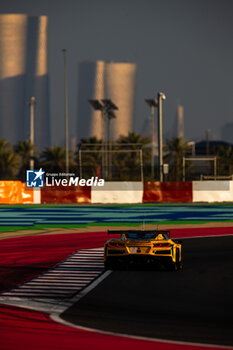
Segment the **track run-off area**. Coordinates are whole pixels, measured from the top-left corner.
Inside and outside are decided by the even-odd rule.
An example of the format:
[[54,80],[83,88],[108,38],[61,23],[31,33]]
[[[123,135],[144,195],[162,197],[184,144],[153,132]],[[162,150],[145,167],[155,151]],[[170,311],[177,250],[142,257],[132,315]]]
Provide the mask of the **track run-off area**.
[[[172,238],[183,238],[184,270],[176,273],[171,272],[136,269],[127,271],[104,271],[103,262],[103,245],[107,239],[106,228],[100,231],[99,222],[104,219],[87,218],[99,229],[88,232],[68,233],[48,235],[42,230],[33,235],[0,240],[0,350],[23,349],[43,349],[47,350],[66,349],[116,349],[130,347],[137,349],[144,347],[148,349],[200,349],[233,348],[233,320],[232,316],[233,306],[233,222],[230,226],[233,215],[226,215],[233,212],[233,207],[229,206],[199,206],[199,211],[207,207],[208,215],[202,214],[203,224],[199,222],[201,216],[196,214],[196,206],[189,206],[189,219],[192,211],[199,225],[187,228],[180,224],[171,230]],[[136,215],[143,210],[143,206],[129,207],[131,218],[121,223],[130,224],[134,211],[139,224],[141,219]],[[168,219],[164,220],[171,225],[172,207],[179,213],[182,222],[182,210],[185,206],[169,206]],[[217,219],[222,207],[224,216],[222,228],[219,220],[213,220],[215,207]],[[48,208],[61,217],[61,210],[66,211],[66,207]],[[148,211],[154,206],[146,207],[147,215],[153,215],[155,209]],[[146,218],[143,213],[144,221],[155,222],[154,217]],[[17,209],[9,207],[8,211],[16,215]],[[40,210],[40,208],[27,207],[27,211]],[[124,207],[117,206],[119,216]],[[68,207],[74,210],[78,217],[78,208]],[[97,207],[97,211],[105,209],[110,207]],[[0,215],[4,217],[6,213],[0,210]],[[116,225],[114,218],[109,225]],[[54,226],[60,224],[53,221]],[[156,221],[161,219],[158,215]],[[210,223],[208,228],[206,222]]]
[[130,227],[144,224],[163,225],[176,225],[214,223],[224,223],[233,224],[233,205],[227,204],[205,204],[201,205],[195,204],[143,204],[133,205],[58,205],[36,206],[24,205],[0,206],[0,232],[13,231],[25,229],[31,230],[35,230],[53,228],[79,228],[94,227],[93,232],[98,227],[128,226]]

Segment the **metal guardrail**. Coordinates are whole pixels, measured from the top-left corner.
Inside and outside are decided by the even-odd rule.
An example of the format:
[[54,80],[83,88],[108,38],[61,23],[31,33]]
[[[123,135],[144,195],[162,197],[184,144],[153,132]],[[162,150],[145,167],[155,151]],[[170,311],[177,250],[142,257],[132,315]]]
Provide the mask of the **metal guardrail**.
[[233,174],[228,176],[220,175],[213,176],[203,175],[201,173],[200,178],[201,181],[206,180],[215,180],[213,181],[220,180],[233,180]]

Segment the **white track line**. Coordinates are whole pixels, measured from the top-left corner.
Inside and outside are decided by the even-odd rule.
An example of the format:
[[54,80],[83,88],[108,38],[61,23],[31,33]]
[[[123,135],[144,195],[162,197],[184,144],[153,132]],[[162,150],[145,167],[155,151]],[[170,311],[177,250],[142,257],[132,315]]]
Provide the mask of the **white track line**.
[[51,319],[61,324],[72,327],[73,328],[99,334],[108,335],[116,337],[128,338],[138,340],[140,340],[157,343],[158,342],[168,344],[174,344],[184,346],[186,345],[191,346],[210,348],[223,349],[233,349],[233,347],[229,346],[225,346],[201,343],[184,342],[180,341],[175,341],[158,338],[153,338],[137,336],[126,334],[118,333],[91,328],[80,326],[66,321],[60,318],[60,317],[61,316],[56,313],[54,313],[50,315]]
[[0,295],[0,302],[7,304],[30,308],[46,312],[48,313],[55,309],[60,312],[62,312],[70,306],[73,296],[79,293],[97,279],[104,272],[103,255],[103,248],[99,249],[81,250],[76,252],[66,259],[59,265],[45,273],[11,290]]

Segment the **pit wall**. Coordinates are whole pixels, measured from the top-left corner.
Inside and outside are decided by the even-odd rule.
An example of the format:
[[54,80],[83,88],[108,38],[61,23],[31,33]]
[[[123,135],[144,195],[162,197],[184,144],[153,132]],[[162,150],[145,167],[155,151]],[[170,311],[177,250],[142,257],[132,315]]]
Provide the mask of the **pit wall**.
[[181,203],[204,202],[233,202],[233,181],[204,181],[182,182],[166,182],[162,183],[158,182],[105,182],[104,187],[75,186],[67,188],[57,187],[31,189],[26,187],[25,184],[19,181],[0,181],[0,204],[70,204],[75,203],[80,204],[84,203],[103,204],[124,204],[159,202]]

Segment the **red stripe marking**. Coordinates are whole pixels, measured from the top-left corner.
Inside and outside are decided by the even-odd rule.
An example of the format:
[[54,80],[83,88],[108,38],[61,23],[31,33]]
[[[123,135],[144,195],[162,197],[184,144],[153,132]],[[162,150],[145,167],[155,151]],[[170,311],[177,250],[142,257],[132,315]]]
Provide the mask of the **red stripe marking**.
[[61,234],[55,235],[31,236],[29,237],[13,238],[1,240],[0,245],[0,292],[13,288],[17,285],[29,280],[55,266],[77,250],[80,249],[84,249],[102,247],[107,238],[106,232],[93,232],[91,233]]
[[171,229],[171,238],[176,238],[181,237],[185,238],[198,237],[219,236],[226,235],[233,235],[233,226],[231,227],[212,227],[206,228],[208,227],[202,228],[185,228]]
[[[130,349],[139,350],[143,349],[152,350],[178,350],[182,349],[193,350],[198,350],[204,348],[201,346],[186,345],[139,340],[116,336],[102,334],[94,332],[90,332],[69,327],[65,325],[59,324],[51,320],[48,315],[43,313],[14,307],[0,305],[0,312],[1,316],[0,321],[1,337],[0,342],[2,350],[42,350],[92,350],[109,350]],[[204,349],[212,350],[217,349],[210,346]]]

